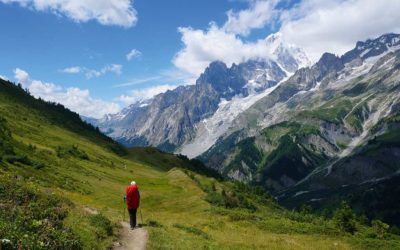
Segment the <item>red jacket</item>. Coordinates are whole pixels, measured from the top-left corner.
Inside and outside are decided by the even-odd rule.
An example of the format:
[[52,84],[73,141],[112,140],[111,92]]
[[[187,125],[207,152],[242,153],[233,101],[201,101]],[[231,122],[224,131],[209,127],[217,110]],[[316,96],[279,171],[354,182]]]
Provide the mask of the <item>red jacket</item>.
[[128,209],[137,209],[139,206],[140,200],[140,196],[139,191],[137,185],[131,185],[126,188],[126,196]]

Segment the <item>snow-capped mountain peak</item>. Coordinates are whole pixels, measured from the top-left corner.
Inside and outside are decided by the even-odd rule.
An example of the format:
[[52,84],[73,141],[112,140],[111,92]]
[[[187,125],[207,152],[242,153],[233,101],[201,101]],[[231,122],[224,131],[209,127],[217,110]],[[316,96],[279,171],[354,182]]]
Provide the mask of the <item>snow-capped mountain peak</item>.
[[266,46],[268,47],[271,58],[279,64],[282,68],[288,72],[292,73],[298,69],[301,68],[310,66],[312,64],[306,53],[300,48],[294,44],[290,44],[285,42],[283,36],[280,32],[269,35],[265,40]]
[[361,41],[357,42],[356,47],[352,50],[343,55],[343,59],[345,62],[349,62],[359,57],[364,60],[369,58],[378,56],[382,55],[386,52],[395,50],[400,48],[400,35],[391,33],[389,34],[385,34],[375,39],[369,39],[365,41]]
[[[308,66],[310,62],[304,52],[299,48],[293,45],[285,44],[281,33],[275,33],[265,39],[266,54],[261,55],[256,59],[249,60],[229,67],[222,61],[212,62],[198,78],[195,85],[180,87],[157,96],[143,103],[136,103],[126,108],[118,114],[110,115],[99,121],[96,125],[110,136],[122,143],[129,146],[155,146],[167,151],[183,152],[190,156],[195,156],[205,151],[223,134],[231,127],[233,119],[254,104],[258,100],[266,95],[280,82],[292,75],[299,67]],[[203,144],[194,151],[188,145],[199,145],[199,141]]]

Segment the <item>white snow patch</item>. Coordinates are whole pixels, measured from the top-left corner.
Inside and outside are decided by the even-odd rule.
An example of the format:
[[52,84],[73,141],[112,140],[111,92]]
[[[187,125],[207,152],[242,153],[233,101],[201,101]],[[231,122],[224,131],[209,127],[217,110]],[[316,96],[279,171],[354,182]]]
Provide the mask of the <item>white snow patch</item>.
[[317,82],[315,86],[308,91],[314,91],[319,90],[321,84],[320,80],[319,82]]
[[360,56],[361,58],[369,52],[370,52],[371,49],[369,49],[371,48],[367,49],[360,54]]
[[397,46],[392,46],[388,47],[389,52],[393,52],[399,50],[400,49],[400,45],[395,45]]
[[343,87],[349,83],[349,81],[369,72],[375,63],[382,57],[386,55],[392,51],[388,50],[380,55],[372,57],[365,59],[362,65],[356,67],[352,67],[347,64],[346,65],[345,69],[342,70],[337,80],[330,83],[329,82],[329,87],[330,85],[332,89],[339,89]]
[[310,192],[308,191],[300,191],[296,192],[296,194],[292,197],[297,197],[297,196]]
[[216,112],[212,116],[207,119],[205,119],[198,124],[198,129],[195,138],[191,142],[184,145],[181,148],[178,152],[191,158],[193,158],[205,152],[223,135],[230,129],[234,120],[238,115],[252,106],[255,102],[268,95],[280,85],[286,78],[273,87],[269,88],[262,92],[257,94],[252,94],[246,97],[236,96],[229,101],[222,99]]

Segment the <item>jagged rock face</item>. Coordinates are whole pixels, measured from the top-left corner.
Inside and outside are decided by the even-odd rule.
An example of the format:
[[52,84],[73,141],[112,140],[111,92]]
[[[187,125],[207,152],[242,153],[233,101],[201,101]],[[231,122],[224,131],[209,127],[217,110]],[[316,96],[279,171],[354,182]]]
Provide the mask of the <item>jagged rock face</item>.
[[[277,84],[300,67],[307,66],[311,64],[303,51],[295,46],[283,44],[281,34],[277,33],[268,37],[265,41],[269,59],[257,59],[251,60],[229,67],[222,62],[212,62],[204,72],[197,80],[195,85],[178,88],[159,95],[150,100],[132,105],[117,114],[108,115],[101,119],[96,121],[90,119],[88,121],[99,127],[105,133],[120,142],[128,146],[155,146],[167,151],[173,151],[186,154],[190,157],[194,157],[202,153],[214,144],[220,135],[226,132],[231,126],[231,122],[236,116],[262,97],[264,92]],[[265,58],[267,55],[260,55],[260,58]]]
[[375,39],[370,39],[364,42],[361,41],[357,42],[356,47],[352,50],[344,54],[342,58],[345,63],[352,61],[357,58],[365,59],[383,54],[383,53],[400,45],[400,40],[398,34],[387,34]]
[[173,151],[179,146],[192,139],[195,134],[196,124],[215,113],[219,106],[221,100],[230,100],[235,96],[246,97],[252,93],[256,93],[273,86],[286,77],[286,73],[273,61],[266,61],[253,60],[233,66],[229,68],[222,62],[217,61],[212,63],[198,79],[195,85],[180,87],[157,96],[145,103],[137,103],[125,109],[119,114],[106,117],[96,123],[107,134],[126,145],[131,146],[139,146],[152,145],[167,151]]
[[282,201],[289,205],[290,200],[302,200],[300,192],[307,191],[307,199],[318,199],[322,197],[311,197],[310,192],[321,195],[321,190],[328,190],[345,185],[353,185],[380,179],[390,178],[400,172],[399,158],[400,138],[395,131],[400,127],[398,110],[400,105],[400,35],[388,34],[373,40],[357,43],[356,48],[340,57],[328,53],[324,54],[318,62],[311,67],[300,69],[286,81],[281,83],[276,89],[243,112],[231,123],[235,125],[218,140],[216,144],[200,157],[209,166],[242,181],[263,185],[267,189],[280,196]]
[[220,95],[210,84],[203,83],[195,86],[183,87],[177,89],[173,91],[168,91],[161,95],[156,96],[149,105],[141,108],[133,108],[128,115],[123,118],[118,124],[122,124],[121,133],[116,133],[113,131],[110,135],[128,145],[157,145],[165,150],[170,151],[174,149],[174,145],[178,145],[190,137],[190,133],[192,128],[195,123],[212,113],[217,108]]
[[[109,115],[97,121],[87,120],[97,126],[104,132],[118,141],[128,146],[145,146],[149,145],[158,147],[163,150],[183,152],[191,157],[196,156],[208,149],[223,132],[230,126],[229,121],[220,120],[221,112],[214,116],[217,111],[223,109],[232,120],[239,113],[260,98],[262,92],[274,86],[286,77],[288,73],[295,71],[299,66],[307,64],[308,60],[304,53],[299,49],[293,46],[287,46],[282,43],[280,35],[275,35],[266,40],[266,45],[271,47],[271,59],[256,59],[228,67],[225,63],[218,61],[212,62],[197,80],[195,85],[180,87],[157,96],[150,100],[132,105],[118,114]],[[204,140],[203,125],[209,119],[214,123],[208,126],[212,126],[216,132]],[[195,145],[200,141],[206,144],[199,150],[191,150],[190,146],[186,147],[187,143]],[[240,105],[240,99],[244,99],[245,105]]]
[[220,95],[221,97],[229,99],[238,94],[245,94],[243,87],[246,83],[245,77],[239,74],[238,67],[235,65],[229,68],[222,62],[217,61],[210,64],[209,66],[196,82],[196,86],[201,87],[210,85],[214,91]]

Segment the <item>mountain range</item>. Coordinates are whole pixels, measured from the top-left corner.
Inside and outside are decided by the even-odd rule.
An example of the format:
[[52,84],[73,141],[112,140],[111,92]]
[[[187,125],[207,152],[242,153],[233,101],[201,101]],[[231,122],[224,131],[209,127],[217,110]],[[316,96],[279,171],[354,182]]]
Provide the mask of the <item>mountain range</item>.
[[212,62],[198,78],[195,85],[181,86],[173,90],[160,94],[149,100],[134,103],[117,114],[107,115],[100,120],[90,119],[85,119],[97,126],[108,135],[127,146],[155,146],[165,151],[172,152],[180,152],[191,157],[195,157],[206,151],[230,126],[231,121],[238,115],[264,96],[278,83],[290,76],[299,68],[309,65],[310,61],[302,50],[292,45],[288,45],[283,42],[281,34],[277,33],[269,36],[265,41],[265,45],[269,52],[266,60],[266,55],[260,55],[260,59],[254,59],[229,67],[221,61]]
[[233,128],[210,149],[200,157],[208,166],[217,169],[226,175],[242,181],[261,185],[276,195],[280,201],[288,206],[296,206],[307,203],[315,207],[331,205],[342,199],[350,200],[370,214],[378,213],[387,219],[399,221],[398,215],[393,216],[400,206],[399,202],[393,202],[390,197],[382,194],[391,190],[395,196],[400,190],[392,185],[399,178],[400,166],[399,108],[400,104],[400,36],[395,34],[387,34],[376,39],[358,43],[354,49],[340,57],[326,52],[317,63],[310,67],[300,69],[291,77],[279,85],[276,89],[243,112],[235,119]]
[[[272,193],[288,206],[296,206],[307,202],[314,206],[323,206],[334,201],[326,197],[337,196],[338,200],[349,197],[355,202],[362,200],[361,195],[380,196],[366,191],[378,189],[384,192],[398,176],[400,169],[399,125],[400,35],[388,34],[356,44],[355,48],[340,56],[328,53],[323,54],[319,61],[312,65],[300,48],[284,44],[280,34],[273,34],[264,41],[271,52],[268,59],[254,59],[229,67],[220,61],[212,62],[197,80],[195,85],[183,86],[156,96],[152,99],[133,104],[119,113],[92,122],[108,135],[128,146],[155,146],[163,150],[182,154],[200,159],[209,167],[233,179],[262,186]],[[382,211],[387,217],[400,206],[396,203],[386,204],[387,213]],[[370,213],[377,212],[376,206]]]

